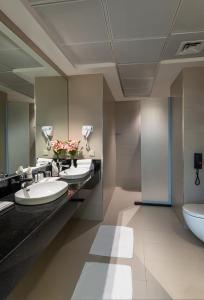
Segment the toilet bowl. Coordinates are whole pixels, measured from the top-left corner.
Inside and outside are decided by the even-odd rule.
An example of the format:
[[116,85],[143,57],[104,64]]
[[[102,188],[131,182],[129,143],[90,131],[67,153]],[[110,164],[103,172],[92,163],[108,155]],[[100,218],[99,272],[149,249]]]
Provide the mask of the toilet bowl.
[[198,237],[200,240],[204,241],[204,204],[185,204],[183,207],[183,214],[185,221],[187,225],[194,235]]

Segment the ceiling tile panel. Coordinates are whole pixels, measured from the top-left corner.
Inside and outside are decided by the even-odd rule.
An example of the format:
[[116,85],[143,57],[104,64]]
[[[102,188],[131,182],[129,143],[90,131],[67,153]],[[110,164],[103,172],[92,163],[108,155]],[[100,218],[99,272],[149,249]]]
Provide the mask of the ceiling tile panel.
[[88,64],[99,63],[112,62],[114,61],[109,43],[92,43],[90,44],[77,44],[69,46],[64,46],[62,47],[63,51],[69,59],[71,55],[72,62],[76,64]]
[[133,78],[123,79],[122,81],[122,85],[124,92],[125,96],[136,96],[145,97],[150,95],[151,93],[152,88],[154,80],[154,77],[149,77],[151,78]]
[[28,84],[28,82],[15,74],[16,73],[8,72],[6,73],[0,73],[0,82],[3,83],[14,86],[20,85],[24,85]]
[[30,97],[34,97],[34,86],[25,80],[15,74],[11,72],[7,72],[9,73],[0,73],[0,85],[3,86],[4,86],[18,92],[28,96]]
[[130,38],[153,37],[166,37],[169,33],[174,16],[180,0],[107,0],[110,16],[110,20],[112,28],[114,39],[126,39]]
[[19,48],[18,46],[5,35],[1,32],[0,33],[0,50],[6,50]]
[[[4,64],[0,64],[0,73],[5,72],[11,71],[12,69],[8,67]],[[1,53],[1,52],[0,51],[0,53]]]
[[160,57],[165,40],[165,38],[162,38],[158,39],[149,39],[129,41],[125,41],[115,42],[113,43],[114,47],[114,51],[117,61],[120,64],[137,63],[145,63],[158,62]]
[[121,78],[128,78],[149,77],[153,77],[155,76],[158,64],[157,63],[154,63],[150,64],[136,64],[118,65],[118,68],[120,75]]
[[177,55],[176,54],[181,43],[184,42],[193,41],[204,40],[204,32],[200,33],[196,33],[182,34],[174,34],[170,37],[162,55],[162,59],[169,59],[182,58],[197,57],[204,56],[204,51],[201,52],[201,53],[193,55],[187,55],[183,56]]
[[10,87],[17,92],[21,93],[31,98],[34,98],[34,86],[31,84],[26,84],[28,85],[16,86]]
[[204,1],[202,0],[184,0],[180,9],[177,16],[176,21],[174,25],[173,32],[176,33],[184,33],[189,32],[204,31]]
[[45,22],[47,26],[61,40],[62,44],[85,43],[103,41],[107,41],[107,37],[106,30],[105,21],[101,4],[99,0],[89,0],[85,1],[68,1],[44,5],[34,6],[37,11],[41,16]]
[[152,76],[151,78],[147,78],[127,79],[123,79],[122,81],[122,85],[124,89],[136,89],[147,90],[149,91],[152,87],[152,86],[154,79]]
[[139,89],[124,89],[124,95],[127,97],[147,97],[151,95],[151,90],[141,89],[137,88]]
[[26,68],[39,67],[41,66],[40,63],[39,63],[28,54],[24,51],[20,49],[12,49],[8,50],[1,50],[0,53],[0,64],[4,64],[6,62],[7,67],[10,69]]

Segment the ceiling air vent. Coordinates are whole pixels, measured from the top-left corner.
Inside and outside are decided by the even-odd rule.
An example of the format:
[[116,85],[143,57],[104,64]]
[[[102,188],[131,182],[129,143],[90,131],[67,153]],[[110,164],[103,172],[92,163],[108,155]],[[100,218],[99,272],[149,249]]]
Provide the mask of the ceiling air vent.
[[202,40],[198,40],[196,41],[186,41],[182,42],[176,54],[177,55],[181,56],[184,55],[194,55],[198,54],[203,50],[204,46],[204,41]]

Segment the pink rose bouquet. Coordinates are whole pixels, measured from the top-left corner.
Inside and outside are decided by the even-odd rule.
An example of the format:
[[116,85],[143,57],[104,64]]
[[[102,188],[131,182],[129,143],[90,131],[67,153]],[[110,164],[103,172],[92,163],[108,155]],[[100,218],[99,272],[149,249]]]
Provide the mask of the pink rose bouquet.
[[67,149],[68,153],[72,160],[73,159],[74,159],[78,153],[78,152],[82,150],[82,147],[79,151],[79,147],[80,141],[74,140],[69,140],[67,145]]
[[55,155],[56,155],[57,159],[61,158],[65,158],[68,150],[68,143],[65,141],[58,140],[55,140],[51,141],[51,146]]

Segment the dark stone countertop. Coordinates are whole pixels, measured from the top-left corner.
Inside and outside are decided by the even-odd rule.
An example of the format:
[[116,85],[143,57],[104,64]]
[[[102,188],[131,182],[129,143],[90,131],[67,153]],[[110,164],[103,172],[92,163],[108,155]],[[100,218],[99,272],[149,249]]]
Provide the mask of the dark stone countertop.
[[[0,215],[0,277],[1,281],[0,286],[0,299],[5,299],[9,291],[13,288],[20,277],[24,274],[28,267],[40,253],[44,250],[66,223],[74,214],[86,199],[88,190],[92,190],[100,180],[100,166],[96,166],[89,176],[80,181],[67,181],[69,185],[67,193],[56,200],[46,204],[32,206],[28,206],[16,204],[10,208],[4,213]],[[2,201],[14,201],[14,194],[11,194],[0,199]],[[23,264],[23,266],[21,262],[27,262]]]

